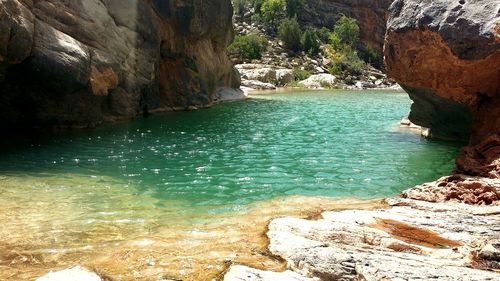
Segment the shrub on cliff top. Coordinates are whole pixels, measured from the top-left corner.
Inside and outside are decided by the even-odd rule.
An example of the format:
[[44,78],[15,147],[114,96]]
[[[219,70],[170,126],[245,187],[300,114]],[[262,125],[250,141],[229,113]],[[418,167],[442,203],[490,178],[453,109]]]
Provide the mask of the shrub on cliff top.
[[301,31],[299,25],[296,18],[287,18],[282,21],[278,29],[278,35],[281,41],[282,41],[286,48],[294,52],[300,51],[301,43]]
[[228,48],[229,52],[238,55],[241,59],[245,60],[260,59],[262,56],[262,52],[266,49],[267,45],[266,39],[257,35],[252,34],[245,36],[236,36],[232,44]]

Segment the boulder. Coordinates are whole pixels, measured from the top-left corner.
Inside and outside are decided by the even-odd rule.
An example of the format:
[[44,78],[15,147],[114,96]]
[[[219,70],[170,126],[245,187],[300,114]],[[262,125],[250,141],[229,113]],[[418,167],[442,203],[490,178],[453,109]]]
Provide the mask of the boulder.
[[176,107],[186,108],[192,106],[201,107],[212,104],[219,87],[239,88],[239,78],[226,54],[226,48],[233,38],[231,0],[185,1],[132,1],[110,0],[67,1],[59,0],[37,1],[4,0],[0,6],[0,126],[5,128],[58,127],[83,127],[94,126],[104,121],[134,117],[141,114],[166,110]]
[[276,78],[277,86],[285,86],[293,81],[294,81],[294,73],[292,69],[277,69],[276,72]]
[[275,84],[276,82],[276,71],[274,68],[270,67],[261,67],[263,68],[247,69],[239,69],[242,79],[251,80],[257,80],[266,83],[270,83]]
[[276,86],[272,84],[263,82],[256,80],[242,80],[241,85],[242,87],[246,87],[255,90],[272,90],[276,89]]
[[315,74],[317,75],[313,75],[308,78],[304,80],[299,82],[299,86],[310,89],[318,89],[334,87],[336,83],[336,78],[334,75],[328,74]]
[[499,30],[500,14],[490,12],[500,10],[500,3],[496,1],[481,0],[473,1],[450,1],[442,0],[427,2],[412,0],[396,0],[391,6],[385,48],[386,68],[389,75],[395,79],[410,95],[414,102],[410,115],[411,122],[431,129],[434,137],[467,140],[472,133],[471,144],[477,144],[491,134],[500,134],[500,71],[500,28]]

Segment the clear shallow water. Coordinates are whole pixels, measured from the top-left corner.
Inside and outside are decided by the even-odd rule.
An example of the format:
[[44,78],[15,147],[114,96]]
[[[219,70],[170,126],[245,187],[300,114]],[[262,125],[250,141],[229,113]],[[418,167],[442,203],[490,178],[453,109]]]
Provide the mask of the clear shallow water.
[[102,186],[120,184],[134,187],[133,193],[157,199],[171,201],[181,200],[185,205],[223,206],[244,204],[283,195],[318,195],[369,198],[391,196],[408,187],[448,173],[453,167],[453,159],[459,147],[455,144],[424,140],[415,134],[397,129],[397,123],[407,112],[410,102],[405,94],[396,93],[335,91],[327,92],[288,93],[259,96],[249,101],[224,104],[210,109],[193,112],[169,113],[118,125],[106,126],[90,131],[61,134],[18,144],[16,148],[4,147],[0,157],[0,174],[9,176],[26,175],[48,177],[64,174],[75,174],[90,178],[107,177],[99,182]]
[[[411,103],[405,93],[329,91],[325,92],[296,92],[254,96],[253,100],[223,104],[206,110],[162,114],[121,124],[108,125],[92,130],[9,140],[0,149],[0,219],[4,224],[0,232],[0,277],[16,276],[17,280],[29,279],[58,265],[64,267],[76,264],[88,264],[106,272],[122,274],[148,269],[144,265],[146,257],[154,257],[161,270],[171,269],[172,276],[186,280],[200,280],[195,275],[207,270],[223,270],[224,259],[240,253],[239,258],[254,256],[256,244],[263,243],[261,233],[267,220],[274,215],[299,214],[323,208],[335,208],[340,202],[300,197],[286,197],[293,195],[361,198],[365,199],[392,196],[409,187],[445,175],[453,169],[454,157],[460,148],[458,144],[425,140],[415,133],[398,129],[398,123],[408,110]],[[360,203],[355,201],[344,201],[343,206]]]

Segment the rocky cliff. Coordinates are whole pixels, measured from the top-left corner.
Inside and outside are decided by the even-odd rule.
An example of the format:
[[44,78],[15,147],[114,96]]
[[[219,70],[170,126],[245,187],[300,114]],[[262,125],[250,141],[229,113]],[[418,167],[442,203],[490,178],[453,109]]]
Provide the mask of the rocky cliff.
[[97,0],[75,1],[51,0],[46,1],[30,0],[2,0],[0,7],[0,126],[13,128],[36,127],[87,127],[106,121],[133,117],[141,114],[174,109],[183,109],[209,105],[213,100],[218,87],[239,87],[239,78],[226,55],[226,47],[233,39],[232,18],[232,6],[230,0],[128,0]]
[[370,46],[381,51],[384,43],[384,39],[386,28],[386,23],[388,15],[388,8],[393,0],[307,0],[306,7],[299,17],[302,22],[308,25],[314,25],[320,27],[332,27],[342,14],[357,19],[360,26],[360,32],[361,41]]
[[414,123],[431,128],[432,136],[451,139],[470,139],[470,147],[463,151],[457,161],[458,171],[474,175],[499,177],[500,168],[500,2],[483,0],[438,1],[395,0],[390,9],[391,17],[389,21],[385,47],[386,67],[389,75],[396,79],[407,91],[414,102],[409,118]]

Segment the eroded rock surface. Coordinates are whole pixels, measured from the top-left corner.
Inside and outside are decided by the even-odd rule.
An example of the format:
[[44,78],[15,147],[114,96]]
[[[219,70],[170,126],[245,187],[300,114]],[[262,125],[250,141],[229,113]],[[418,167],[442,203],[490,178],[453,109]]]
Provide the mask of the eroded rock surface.
[[[432,203],[410,199],[395,198],[386,200],[390,208],[375,210],[352,210],[337,212],[325,212],[319,220],[310,220],[286,217],[273,220],[270,224],[267,234],[270,240],[269,251],[287,260],[288,268],[307,278],[317,278],[321,280],[423,280],[436,279],[443,280],[495,280],[500,278],[500,273],[494,271],[500,268],[497,258],[497,245],[500,240],[500,207],[481,207],[468,205],[461,203]],[[241,275],[239,280],[255,280]]]
[[239,87],[239,78],[226,54],[226,47],[233,39],[232,18],[232,6],[230,0],[186,1],[170,1],[136,0],[132,1],[112,0],[64,1],[59,0],[39,1],[3,0],[0,6],[0,121],[1,127],[84,127],[96,125],[100,122],[132,117],[145,113],[210,105],[218,87]]
[[500,44],[500,14],[496,12],[500,9],[500,2],[484,0],[466,1],[450,1],[442,0],[436,1],[396,0],[391,6],[385,45],[386,66],[389,75],[397,80],[410,95],[414,102],[409,119],[416,124],[432,129],[432,134],[436,137],[467,140],[472,131],[471,144],[475,145],[492,135],[500,133]]

